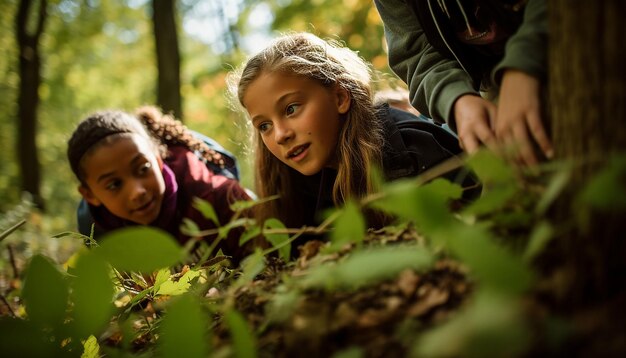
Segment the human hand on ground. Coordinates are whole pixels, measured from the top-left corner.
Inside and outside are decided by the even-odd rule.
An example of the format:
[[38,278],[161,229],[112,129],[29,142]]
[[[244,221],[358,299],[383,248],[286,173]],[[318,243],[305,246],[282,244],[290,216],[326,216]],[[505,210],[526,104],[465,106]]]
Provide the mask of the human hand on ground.
[[503,76],[499,97],[495,128],[497,140],[509,157],[523,165],[530,166],[538,164],[538,158],[535,152],[534,146],[535,142],[546,157],[550,159],[553,155],[553,148],[544,128],[541,117],[540,83],[538,79],[521,71],[508,69]]
[[460,145],[467,153],[472,153],[479,149],[480,145],[483,144],[495,151],[497,143],[495,133],[493,126],[497,110],[494,104],[483,98],[477,95],[467,94],[458,98],[455,103],[453,109],[455,122]]

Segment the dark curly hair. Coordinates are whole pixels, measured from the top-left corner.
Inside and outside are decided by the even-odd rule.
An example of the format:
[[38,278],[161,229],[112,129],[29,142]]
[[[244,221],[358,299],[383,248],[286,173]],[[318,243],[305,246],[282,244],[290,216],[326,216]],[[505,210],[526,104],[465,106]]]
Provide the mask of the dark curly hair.
[[154,143],[155,147],[162,157],[166,156],[168,146],[175,145],[182,145],[193,151],[197,152],[205,162],[214,164],[224,169],[226,159],[218,152],[211,148],[203,141],[195,137],[187,127],[170,115],[164,114],[157,108],[153,106],[143,106],[136,110],[135,116],[123,111],[115,110],[98,111],[90,115],[79,123],[68,142],[67,155],[72,171],[80,181],[84,182],[85,174],[81,166],[82,159],[102,145],[110,143],[118,138],[135,134],[142,136]]

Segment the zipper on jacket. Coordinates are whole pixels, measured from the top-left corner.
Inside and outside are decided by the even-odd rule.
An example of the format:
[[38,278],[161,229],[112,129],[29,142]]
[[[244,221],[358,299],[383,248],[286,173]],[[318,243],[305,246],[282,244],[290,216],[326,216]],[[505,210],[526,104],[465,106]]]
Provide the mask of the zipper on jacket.
[[456,53],[453,50],[449,44],[446,38],[443,34],[439,24],[432,7],[432,0],[427,0],[428,7],[432,18],[434,22],[438,32],[444,43],[448,49],[450,51],[461,67],[471,78],[473,76],[472,75],[463,64],[460,60]]

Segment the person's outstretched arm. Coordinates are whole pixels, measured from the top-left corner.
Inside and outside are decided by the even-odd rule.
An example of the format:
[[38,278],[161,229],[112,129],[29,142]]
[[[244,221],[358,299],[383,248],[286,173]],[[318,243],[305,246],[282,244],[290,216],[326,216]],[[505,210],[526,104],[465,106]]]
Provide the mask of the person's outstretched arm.
[[545,103],[541,87],[547,82],[547,40],[548,36],[546,0],[530,0],[526,6],[522,25],[506,44],[505,55],[503,59],[496,67],[493,72],[494,80],[500,83],[499,99],[495,127],[497,139],[508,153],[516,160],[526,165],[532,165],[538,162],[534,148],[535,143],[547,158],[551,158],[553,153],[552,146],[543,123],[542,114],[542,107]]
[[496,108],[488,101],[480,97],[473,87],[471,78],[462,68],[457,61],[446,58],[431,46],[413,10],[402,0],[375,0],[375,4],[383,21],[388,48],[390,68],[409,86],[412,105],[422,113],[438,122],[447,122],[450,127],[459,134],[461,145],[468,152],[474,151],[482,142],[490,146],[495,140],[495,135],[491,125]]

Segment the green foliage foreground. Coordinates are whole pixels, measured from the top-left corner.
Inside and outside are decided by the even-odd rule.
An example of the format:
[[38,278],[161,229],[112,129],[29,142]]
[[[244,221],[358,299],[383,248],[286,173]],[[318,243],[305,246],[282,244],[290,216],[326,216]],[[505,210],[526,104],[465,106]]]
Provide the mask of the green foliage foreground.
[[[0,319],[0,345],[7,356],[153,356],[182,357],[227,356],[244,357],[286,355],[267,341],[268,333],[293,319],[299,306],[309,297],[346,297],[394,280],[405,274],[427,275],[443,260],[455,260],[465,273],[467,283],[473,288],[464,302],[450,317],[437,324],[429,324],[408,318],[393,328],[402,352],[408,356],[513,356],[528,353],[538,341],[556,351],[569,330],[566,320],[547,317],[539,334],[525,313],[527,308],[523,303],[541,279],[531,263],[568,223],[550,224],[545,215],[568,183],[570,167],[565,164],[545,166],[541,175],[522,180],[514,170],[489,153],[478,153],[468,162],[484,183],[484,194],[480,199],[459,210],[450,210],[451,204],[462,196],[461,188],[440,178],[423,184],[420,178],[383,184],[379,193],[358,203],[350,202],[333,212],[319,228],[287,229],[275,218],[260,226],[250,220],[237,219],[215,231],[221,239],[234,227],[244,226],[246,231],[241,240],[263,233],[274,247],[249,255],[235,271],[224,265],[224,257],[211,252],[215,246],[203,246],[205,255],[195,266],[179,268],[192,247],[181,247],[166,233],[147,227],[125,229],[109,234],[98,243],[74,233],[65,233],[58,236],[72,235],[89,242],[91,249],[80,250],[63,268],[42,254],[32,257],[25,274],[23,288],[18,293],[23,310]],[[626,174],[626,160],[618,156],[575,197],[575,220],[582,221],[589,210],[623,210],[626,199],[622,177]],[[329,227],[331,241],[322,245],[318,255],[305,254],[298,262],[289,259],[290,243],[305,232],[323,232]],[[381,210],[398,218],[394,226],[385,229],[396,237],[391,239],[367,230],[361,210],[364,206]],[[242,292],[258,291],[258,282],[272,280],[272,289],[257,294],[265,298],[249,305],[263,316],[253,322],[242,299]],[[348,338],[345,346],[330,351],[338,357],[356,357],[368,355],[366,349]],[[216,214],[206,202],[197,202],[197,207],[209,218]],[[417,234],[405,240],[396,239],[414,227]],[[190,221],[185,228],[190,233],[203,234]],[[245,210],[251,203],[237,203],[235,210]],[[315,339],[307,329],[302,340]]]

